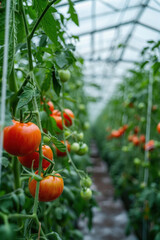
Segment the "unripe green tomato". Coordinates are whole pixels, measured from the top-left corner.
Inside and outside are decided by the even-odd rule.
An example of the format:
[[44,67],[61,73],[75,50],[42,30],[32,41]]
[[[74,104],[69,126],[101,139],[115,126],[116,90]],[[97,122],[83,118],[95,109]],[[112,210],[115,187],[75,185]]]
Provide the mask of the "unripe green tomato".
[[71,145],[71,150],[75,152],[78,152],[80,148],[80,147],[79,143],[75,142]]
[[81,81],[77,81],[76,84],[77,87],[81,87],[82,86],[82,82]]
[[46,136],[44,136],[43,139],[44,144],[48,145],[50,142],[50,138]]
[[65,133],[64,131],[65,137],[67,137],[71,134],[70,131],[66,130]]
[[69,70],[60,70],[58,71],[61,82],[67,82],[70,78],[71,75]]
[[85,109],[85,105],[83,104],[79,104],[78,108],[79,106],[79,110],[84,111]]
[[123,152],[129,152],[129,147],[127,146],[123,146],[122,149]]
[[144,123],[146,122],[146,119],[143,117],[141,117],[140,120],[143,124]]
[[84,177],[86,178],[82,178],[80,181],[80,185],[83,187],[87,187],[88,188],[92,185],[92,181],[90,177]]
[[85,122],[84,124],[84,128],[85,130],[89,129],[90,125],[90,123],[89,122]]
[[140,188],[143,189],[146,187],[146,183],[144,182],[143,181],[140,185]]
[[134,160],[134,164],[138,166],[139,165],[141,164],[141,160],[139,158],[135,158]]
[[88,152],[88,148],[87,144],[83,143],[80,147],[79,151],[76,153],[79,155],[83,155],[87,153]]
[[81,190],[81,194],[80,192],[82,199],[87,200],[91,199],[92,196],[92,192],[90,188],[85,188],[87,189]]
[[139,110],[140,109],[143,109],[145,106],[146,105],[142,102],[141,101],[138,105]]
[[78,140],[83,140],[84,136],[83,132],[82,132],[78,134],[77,135]]

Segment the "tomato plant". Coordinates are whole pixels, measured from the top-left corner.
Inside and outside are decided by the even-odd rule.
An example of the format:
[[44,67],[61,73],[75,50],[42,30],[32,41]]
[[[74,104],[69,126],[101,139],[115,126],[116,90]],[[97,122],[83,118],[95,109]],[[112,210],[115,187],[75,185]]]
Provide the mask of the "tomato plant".
[[[66,4],[68,9],[67,17],[60,12],[57,4],[61,1],[33,0],[35,1],[16,0],[11,2],[10,13],[5,15],[7,6],[5,1],[0,4],[0,12],[2,28],[0,35],[0,88],[2,88],[1,79],[3,67],[2,62],[7,56],[4,51],[7,45],[9,48],[8,54],[7,82],[7,94],[5,104],[6,109],[5,118],[5,126],[0,126],[4,128],[4,139],[2,157],[2,172],[0,196],[0,228],[5,230],[3,239],[9,240],[18,238],[25,239],[75,239],[76,234],[81,234],[77,227],[77,222],[82,213],[92,223],[92,208],[96,203],[92,197],[92,202],[78,201],[81,189],[80,182],[86,175],[85,170],[89,162],[87,158],[83,159],[83,165],[79,162],[75,162],[76,156],[74,151],[70,152],[70,145],[77,142],[84,147],[83,151],[88,151],[87,142],[88,133],[85,131],[89,127],[87,107],[89,100],[86,95],[84,90],[83,67],[83,59],[77,57],[73,43],[76,37],[71,35],[68,40],[66,38],[68,23],[72,21],[74,24],[79,25],[78,17],[73,2],[69,0]],[[8,45],[5,41],[5,31],[9,30],[9,34]],[[5,27],[5,18],[9,17],[9,25]],[[59,160],[59,156],[65,157]],[[83,143],[79,143],[83,138]],[[38,168],[36,172],[32,170]]]

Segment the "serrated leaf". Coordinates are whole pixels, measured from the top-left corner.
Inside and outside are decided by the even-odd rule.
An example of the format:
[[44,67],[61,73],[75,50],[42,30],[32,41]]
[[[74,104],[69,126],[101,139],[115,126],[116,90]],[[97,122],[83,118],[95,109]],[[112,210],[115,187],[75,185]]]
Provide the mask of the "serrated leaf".
[[79,26],[79,23],[78,16],[74,7],[74,5],[72,1],[70,0],[68,0],[69,5],[69,9],[68,12],[70,15],[70,17],[74,23],[78,26]]
[[53,117],[49,117],[48,122],[48,130],[53,134],[57,133],[61,133],[62,131],[62,130],[58,128],[55,120]]
[[52,81],[54,90],[58,96],[60,95],[61,87],[60,79],[58,73],[54,67],[54,69],[52,73]]
[[59,140],[54,136],[51,136],[51,140],[54,145],[62,152],[65,152],[66,150],[66,146]]
[[[50,7],[48,11],[47,11],[45,15],[42,19],[41,21],[41,25],[43,29],[46,34],[50,39],[52,41],[56,44],[57,44],[57,27],[56,20],[54,18],[53,14],[56,10],[52,7]],[[47,5],[49,3],[48,0],[34,0],[34,5],[37,11],[38,15],[39,18],[40,16]]]
[[55,60],[56,60],[56,64],[57,64],[59,68],[64,68],[67,64],[68,66],[68,60],[66,58],[66,54],[63,52],[59,52],[61,53],[57,54]]
[[34,95],[34,91],[33,88],[32,88],[29,86],[25,86],[23,89],[23,91],[21,95],[19,97],[19,101],[17,107],[18,109],[23,107],[29,103],[32,99]]

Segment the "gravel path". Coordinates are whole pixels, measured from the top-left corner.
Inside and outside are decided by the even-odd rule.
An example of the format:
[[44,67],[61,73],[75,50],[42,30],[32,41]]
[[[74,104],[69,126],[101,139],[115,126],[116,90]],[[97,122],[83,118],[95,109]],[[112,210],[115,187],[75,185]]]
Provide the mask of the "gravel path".
[[114,200],[114,188],[111,180],[108,173],[106,164],[100,159],[96,145],[93,142],[90,147],[91,151],[91,160],[93,164],[93,167],[88,169],[92,174],[93,178],[93,188],[100,193],[96,197],[100,209],[96,207],[94,210],[93,227],[91,231],[89,232],[83,220],[79,224],[84,234],[84,240],[136,240],[135,236],[131,235],[127,237],[125,235],[125,230],[127,223],[128,219],[127,214],[124,208],[121,200]]

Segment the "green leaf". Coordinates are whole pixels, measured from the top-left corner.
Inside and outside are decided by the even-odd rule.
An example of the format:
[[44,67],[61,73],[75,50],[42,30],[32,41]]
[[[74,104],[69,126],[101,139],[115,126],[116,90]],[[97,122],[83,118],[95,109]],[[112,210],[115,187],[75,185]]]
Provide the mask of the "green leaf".
[[66,150],[66,146],[59,140],[54,136],[51,136],[51,140],[54,145],[62,152],[65,152]]
[[23,19],[21,14],[18,14],[16,11],[15,17],[17,25],[16,28],[17,42],[18,43],[22,43],[24,41],[25,37],[25,32]]
[[52,81],[54,90],[58,96],[60,95],[61,87],[60,79],[58,73],[54,67],[54,69],[52,73]]
[[160,233],[159,233],[157,234],[156,235],[154,240],[160,240]]
[[63,68],[64,67],[68,64],[68,60],[66,58],[66,54],[63,52],[59,52],[61,53],[57,54],[55,60],[56,60],[56,64],[57,64],[59,68]]
[[9,163],[9,162],[8,158],[4,157],[2,157],[2,167],[3,165],[6,169],[8,167]]
[[47,75],[46,73],[46,76],[41,86],[42,91],[46,92],[50,89],[51,83],[51,76],[49,72]]
[[17,108],[21,108],[28,104],[32,99],[34,95],[34,89],[29,86],[25,86],[23,89],[23,91],[21,95],[19,97],[19,101],[17,107]]
[[79,23],[78,16],[74,7],[74,5],[72,1],[70,0],[68,0],[69,5],[69,9],[68,12],[70,15],[70,17],[74,23],[78,26],[79,26]]
[[49,117],[48,120],[48,130],[53,134],[57,133],[61,133],[62,131],[62,130],[58,128],[55,120],[53,117]]
[[[57,27],[56,20],[55,20],[53,15],[56,10],[52,7],[50,7],[44,16],[41,21],[41,25],[43,29],[46,34],[50,39],[52,41],[56,44],[57,44]],[[34,0],[34,4],[36,11],[37,9],[38,17],[40,17],[43,11],[49,2],[47,1],[49,0]]]

